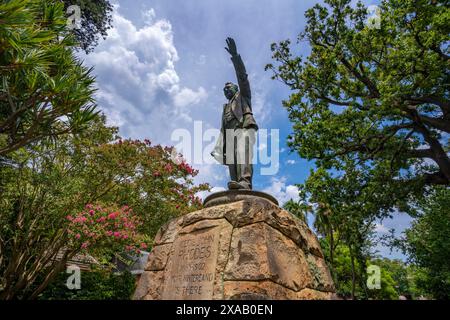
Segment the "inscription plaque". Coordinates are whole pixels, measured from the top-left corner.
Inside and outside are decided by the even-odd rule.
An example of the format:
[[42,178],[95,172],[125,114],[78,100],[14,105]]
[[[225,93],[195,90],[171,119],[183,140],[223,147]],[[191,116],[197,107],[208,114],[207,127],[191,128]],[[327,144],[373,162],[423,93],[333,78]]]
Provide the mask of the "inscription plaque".
[[176,300],[180,299],[187,300],[210,299],[212,298],[218,249],[219,228],[207,228],[209,229],[199,230],[193,233],[185,234],[181,234],[175,241],[173,245],[173,252],[169,260],[168,266],[164,283],[164,289],[162,299],[171,300]]

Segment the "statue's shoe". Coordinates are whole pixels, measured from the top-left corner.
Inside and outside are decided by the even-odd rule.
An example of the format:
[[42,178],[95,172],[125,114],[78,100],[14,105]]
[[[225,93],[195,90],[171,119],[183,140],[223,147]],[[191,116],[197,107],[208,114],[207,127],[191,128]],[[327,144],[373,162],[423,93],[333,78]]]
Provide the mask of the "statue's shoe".
[[228,183],[228,189],[232,190],[241,189],[246,189],[250,190],[251,189],[250,185],[244,182],[245,183],[240,183],[235,181],[231,181],[229,182]]
[[236,181],[232,181],[228,182],[228,189],[232,190],[235,189],[240,189],[242,187],[241,184],[240,184]]

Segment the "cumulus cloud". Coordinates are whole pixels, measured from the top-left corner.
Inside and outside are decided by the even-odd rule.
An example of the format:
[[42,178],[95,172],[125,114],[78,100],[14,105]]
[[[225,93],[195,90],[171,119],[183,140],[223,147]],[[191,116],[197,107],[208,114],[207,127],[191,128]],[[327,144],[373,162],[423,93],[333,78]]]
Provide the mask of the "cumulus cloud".
[[286,185],[287,180],[284,176],[280,178],[272,178],[271,185],[263,190],[265,192],[270,194],[276,198],[279,202],[280,206],[281,206],[285,203],[291,199],[295,201],[299,201],[299,190],[297,186],[293,185]]
[[169,144],[171,130],[184,125],[192,121],[189,115],[190,110],[206,100],[207,92],[203,87],[191,88],[183,86],[176,70],[175,64],[179,57],[173,39],[173,33],[171,23],[164,19],[158,19],[153,8],[142,13],[145,20],[144,26],[139,28],[131,21],[120,14],[119,6],[115,6],[113,17],[113,27],[108,33],[108,37],[100,43],[94,52],[84,57],[86,64],[94,66],[99,90],[97,96],[98,103],[102,110],[106,113],[111,124],[119,125],[123,136],[138,138],[148,137],[159,143]]
[[179,107],[183,107],[191,105],[195,105],[202,101],[206,99],[207,95],[207,93],[203,87],[200,87],[198,91],[194,91],[194,90],[188,88],[184,88],[179,91],[175,96],[174,98],[174,102],[175,106]]

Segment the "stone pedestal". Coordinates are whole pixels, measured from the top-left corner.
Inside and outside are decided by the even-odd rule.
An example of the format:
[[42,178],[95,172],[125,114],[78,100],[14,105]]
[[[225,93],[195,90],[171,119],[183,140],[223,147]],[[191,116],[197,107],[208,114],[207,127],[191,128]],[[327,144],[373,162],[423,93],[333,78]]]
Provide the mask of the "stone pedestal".
[[141,277],[133,298],[139,300],[181,299],[185,300],[218,299],[333,299],[334,286],[317,239],[305,223],[279,207],[271,196],[251,191],[225,191],[210,196],[204,201],[205,208],[185,215],[171,221],[160,229],[157,235],[144,272]]

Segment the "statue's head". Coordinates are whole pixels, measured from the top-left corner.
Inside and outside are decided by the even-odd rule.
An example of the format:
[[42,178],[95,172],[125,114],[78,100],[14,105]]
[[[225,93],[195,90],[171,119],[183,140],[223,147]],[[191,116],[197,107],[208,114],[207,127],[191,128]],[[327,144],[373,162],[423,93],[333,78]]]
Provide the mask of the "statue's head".
[[231,82],[227,82],[225,85],[224,90],[224,94],[226,98],[230,100],[238,91],[238,86],[235,84]]

